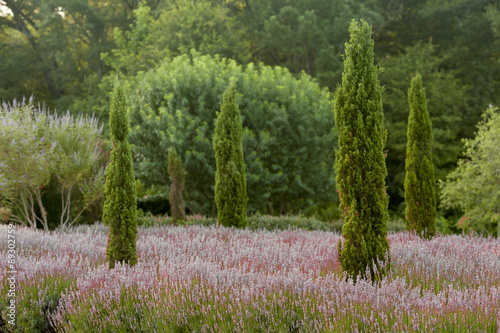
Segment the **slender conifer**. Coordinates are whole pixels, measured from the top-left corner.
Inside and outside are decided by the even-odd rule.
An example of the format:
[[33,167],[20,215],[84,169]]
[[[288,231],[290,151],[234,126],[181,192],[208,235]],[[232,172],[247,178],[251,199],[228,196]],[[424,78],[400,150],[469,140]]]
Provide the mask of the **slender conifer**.
[[109,165],[106,170],[105,199],[103,213],[103,223],[110,226],[107,248],[107,257],[110,269],[114,268],[116,261],[132,265],[137,264],[136,247],[137,223],[136,188],[132,160],[131,148],[128,141],[129,129],[128,108],[122,85],[116,80],[111,100],[109,123],[111,132],[112,148]]
[[336,153],[336,179],[337,189],[340,196],[340,208],[344,215],[344,224],[342,228],[343,244],[339,241],[338,247],[342,270],[355,280],[358,274],[364,277],[369,266],[372,278],[377,278],[373,264],[375,261],[378,273],[384,273],[376,260],[383,261],[389,249],[387,237],[388,203],[385,181],[387,173],[383,148],[388,134],[383,127],[382,90],[378,80],[378,69],[374,64],[374,42],[371,37],[372,31],[371,26],[363,20],[359,23],[353,20],[350,26],[350,41],[346,44],[342,85],[336,90],[335,105],[335,122],[338,135],[339,149]]
[[247,225],[246,207],[247,201],[245,168],[242,145],[242,126],[240,112],[235,100],[236,91],[234,82],[224,92],[221,111],[217,113],[214,142],[214,147],[216,158],[216,170],[215,197],[218,213],[218,219],[219,223],[225,226],[232,226],[244,229]]
[[171,210],[171,217],[174,223],[186,220],[185,207],[183,196],[184,182],[185,177],[186,173],[183,167],[182,162],[180,158],[176,153],[175,149],[170,149],[168,155],[168,169],[170,180],[170,189],[169,202]]
[[408,99],[410,107],[410,111],[408,123],[406,159],[405,169],[406,173],[404,184],[406,207],[406,222],[408,230],[415,230],[421,237],[430,238],[435,235],[436,203],[435,188],[436,184],[435,180],[432,154],[433,140],[431,120],[427,109],[425,91],[422,85],[422,80],[421,75],[417,73],[415,77],[411,79],[411,85],[408,91]]

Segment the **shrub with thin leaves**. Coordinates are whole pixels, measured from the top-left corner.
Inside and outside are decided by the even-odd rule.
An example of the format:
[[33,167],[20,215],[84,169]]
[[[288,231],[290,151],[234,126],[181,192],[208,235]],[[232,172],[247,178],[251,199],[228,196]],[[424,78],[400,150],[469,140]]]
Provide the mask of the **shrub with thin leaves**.
[[[11,104],[3,104],[0,108],[0,197],[3,205],[12,209],[10,220],[34,228],[38,225],[48,231],[49,225],[42,195],[52,176],[59,182],[58,190],[61,198],[62,206],[59,217],[59,226],[66,227],[76,222],[83,211],[102,197],[103,173],[99,165],[101,154],[101,143],[100,136],[102,129],[98,124],[97,119],[82,116],[74,117],[68,113],[60,115],[53,113],[42,107],[35,107],[32,102],[23,100],[22,102],[15,101]],[[80,200],[72,200],[76,195],[80,196]]]

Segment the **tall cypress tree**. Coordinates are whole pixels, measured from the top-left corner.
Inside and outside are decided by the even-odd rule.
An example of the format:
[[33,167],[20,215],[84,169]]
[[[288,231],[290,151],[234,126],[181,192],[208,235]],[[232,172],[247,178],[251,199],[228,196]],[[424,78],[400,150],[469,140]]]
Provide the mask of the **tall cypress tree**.
[[340,200],[340,208],[344,215],[344,224],[342,228],[342,234],[345,240],[343,244],[339,241],[338,247],[342,269],[355,280],[358,273],[364,276],[367,265],[373,278],[377,278],[372,262],[375,261],[379,273],[383,273],[376,260],[382,261],[389,248],[387,237],[388,203],[385,181],[387,173],[383,148],[388,134],[383,128],[382,89],[378,80],[378,69],[374,64],[374,42],[371,37],[372,31],[371,26],[363,20],[359,23],[353,20],[350,25],[350,41],[346,44],[342,85],[337,89],[335,99],[335,120],[338,137],[339,149],[336,153],[336,182]]
[[111,134],[112,148],[109,165],[106,170],[105,197],[103,212],[103,223],[110,226],[107,248],[107,258],[109,262],[109,269],[114,268],[116,261],[133,265],[137,263],[136,248],[137,223],[136,202],[136,191],[131,150],[128,140],[129,130],[128,107],[125,98],[123,86],[116,80],[111,100],[109,123]]
[[408,91],[408,100],[410,107],[410,112],[408,122],[407,140],[406,161],[405,168],[406,174],[404,183],[406,207],[406,217],[407,229],[414,230],[422,237],[429,238],[435,235],[436,204],[435,189],[436,184],[434,174],[432,154],[433,140],[431,120],[427,109],[425,93],[422,83],[421,75],[417,73],[411,80],[411,85]]
[[168,169],[170,180],[170,189],[169,202],[171,210],[171,217],[174,223],[176,223],[180,220],[186,220],[185,207],[183,196],[184,182],[185,177],[186,173],[182,165],[182,162],[175,149],[170,149],[168,155]]
[[214,147],[216,158],[216,168],[215,199],[218,211],[218,219],[219,223],[225,226],[232,226],[244,229],[247,225],[246,207],[247,201],[245,168],[242,145],[242,126],[239,108],[235,100],[235,85],[233,82],[224,93],[220,112],[218,112],[215,126]]

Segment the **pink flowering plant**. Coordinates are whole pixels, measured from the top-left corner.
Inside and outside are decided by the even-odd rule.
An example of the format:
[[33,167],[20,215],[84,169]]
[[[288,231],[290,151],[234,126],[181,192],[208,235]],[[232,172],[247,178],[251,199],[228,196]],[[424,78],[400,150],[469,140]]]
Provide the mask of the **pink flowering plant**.
[[[500,240],[469,234],[446,236],[439,235],[431,240],[424,240],[409,232],[390,233],[389,237],[391,255],[391,273],[376,284],[364,278],[355,283],[341,274],[336,245],[341,236],[333,232],[299,230],[265,231],[240,230],[218,226],[166,226],[140,227],[137,242],[138,264],[134,266],[118,265],[110,271],[105,262],[106,226],[96,225],[63,231],[45,232],[19,227],[17,233],[19,243],[18,264],[17,324],[13,332],[33,332],[49,327],[58,332],[352,332],[496,332],[500,327]],[[1,282],[0,287],[1,330],[6,328],[5,303],[6,282]],[[0,247],[0,276],[6,276],[6,242],[2,241]]]

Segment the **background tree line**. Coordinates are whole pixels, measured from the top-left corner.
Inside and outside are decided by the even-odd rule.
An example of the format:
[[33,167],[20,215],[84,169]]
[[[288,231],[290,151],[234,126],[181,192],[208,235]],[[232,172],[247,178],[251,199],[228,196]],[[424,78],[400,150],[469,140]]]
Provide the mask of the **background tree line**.
[[[390,210],[404,213],[404,168],[407,122],[409,111],[406,94],[413,74],[418,70],[426,87],[427,101],[435,140],[433,156],[437,180],[441,180],[454,168],[463,150],[462,138],[472,138],[482,114],[489,104],[498,105],[500,96],[500,7],[495,0],[413,0],[409,1],[377,0],[352,1],[296,0],[212,0],[142,1],[36,0],[32,1],[0,0],[4,13],[0,18],[0,101],[33,95],[36,100],[60,111],[96,113],[106,128],[109,105],[108,93],[116,76],[120,77],[131,95],[140,92],[131,103],[133,128],[149,116],[173,117],[180,110],[177,120],[185,126],[200,126],[189,139],[174,145],[186,165],[188,173],[186,180],[187,204],[200,211],[211,212],[211,207],[193,207],[195,202],[202,206],[203,190],[193,188],[193,183],[211,175],[195,171],[193,161],[214,158],[198,150],[186,149],[189,140],[208,147],[214,125],[210,116],[204,120],[191,110],[204,111],[218,108],[224,85],[210,85],[233,66],[233,76],[254,69],[250,63],[284,67],[295,79],[283,74],[274,76],[277,81],[309,80],[302,73],[312,76],[320,86],[333,92],[340,81],[343,68],[342,57],[351,19],[363,17],[374,27],[375,59],[385,70],[380,75],[381,84],[386,87],[383,97],[387,143],[387,179]],[[271,210],[283,213],[283,193],[298,193],[288,183],[280,187],[282,176],[303,190],[299,195],[306,196],[321,189],[326,177],[316,177],[309,185],[293,178],[293,165],[274,161],[296,154],[294,137],[278,134],[302,129],[305,137],[314,135],[297,124],[285,129],[290,123],[279,117],[279,110],[292,104],[279,101],[278,91],[256,103],[245,96],[265,92],[267,87],[239,91],[253,109],[270,108],[281,125],[275,134],[259,127],[258,118],[252,123],[241,104],[247,143],[262,152],[271,151],[279,156],[269,156],[267,161],[245,161],[250,174],[253,166],[268,169],[267,183],[275,193]],[[188,74],[172,75],[160,69],[174,71],[173,66],[202,59],[208,65],[213,58],[202,58],[203,54],[231,59],[236,63],[219,71],[220,75],[206,75],[207,88],[215,86],[218,92],[211,97],[196,89],[197,81],[179,81]],[[168,184],[168,173],[164,172],[164,181],[142,167],[147,163],[166,163],[154,158],[144,159],[139,144],[140,131],[132,131],[131,136],[139,176],[148,186]],[[332,200],[332,196],[319,194],[308,203],[287,202],[298,209],[306,209]],[[302,120],[311,126],[316,122],[331,121],[332,116],[307,111]],[[176,79],[167,90],[156,74]],[[185,86],[186,95],[176,96],[171,103],[168,95],[179,91],[175,86]],[[270,69],[262,68],[246,76],[261,75]],[[265,210],[264,204],[256,203],[255,210]],[[322,170],[333,170],[331,165],[322,165]],[[248,186],[251,193],[253,184],[250,176]],[[186,101],[197,98],[190,107]],[[298,101],[296,108],[306,107]],[[327,139],[334,143],[333,133]],[[264,187],[261,193],[272,193]],[[319,138],[327,135],[322,129]],[[268,101],[277,98],[275,105]],[[255,178],[255,184],[263,181]]]

